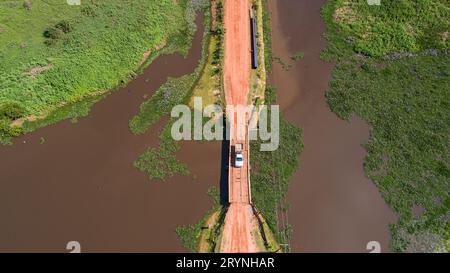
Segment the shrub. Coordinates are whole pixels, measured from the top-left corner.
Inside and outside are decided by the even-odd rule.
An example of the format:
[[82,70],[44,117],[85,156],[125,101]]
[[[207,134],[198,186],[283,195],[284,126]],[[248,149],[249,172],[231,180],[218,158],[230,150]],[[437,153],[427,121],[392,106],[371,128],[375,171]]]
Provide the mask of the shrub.
[[11,138],[19,136],[22,132],[22,128],[20,127],[15,126],[11,127],[10,124],[10,120],[4,118],[0,118],[0,144],[10,144],[11,142]]
[[63,33],[63,31],[61,29],[54,27],[49,27],[43,32],[44,37],[55,40],[60,39]]
[[63,20],[61,21],[55,25],[55,28],[60,29],[62,32],[67,33],[71,32],[73,30],[73,26],[66,20]]
[[5,119],[13,120],[16,119],[23,117],[25,113],[25,111],[23,107],[16,103],[5,103],[0,105],[0,118]]

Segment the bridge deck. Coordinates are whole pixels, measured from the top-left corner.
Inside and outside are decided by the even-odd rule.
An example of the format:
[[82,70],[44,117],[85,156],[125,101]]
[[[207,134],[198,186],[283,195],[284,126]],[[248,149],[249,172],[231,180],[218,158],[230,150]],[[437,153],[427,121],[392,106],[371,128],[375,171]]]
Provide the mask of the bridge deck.
[[[251,196],[250,173],[250,153],[248,137],[248,128],[247,124],[243,126],[243,137],[235,137],[230,140],[230,152],[229,156],[230,160],[229,165],[229,203],[238,203],[251,204]],[[243,144],[243,151],[244,165],[240,168],[234,167],[235,153],[235,148],[237,144]]]

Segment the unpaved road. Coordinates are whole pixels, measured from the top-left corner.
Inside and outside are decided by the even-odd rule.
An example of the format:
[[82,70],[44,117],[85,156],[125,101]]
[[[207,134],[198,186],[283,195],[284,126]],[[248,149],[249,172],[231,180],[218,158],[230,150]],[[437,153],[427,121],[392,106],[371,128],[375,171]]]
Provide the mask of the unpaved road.
[[[247,118],[240,119],[234,114],[229,117],[230,122],[234,123],[231,130],[231,142],[232,150],[238,142],[244,144],[244,165],[241,169],[233,167],[233,156],[231,161],[229,175],[230,205],[225,219],[225,223],[221,245],[221,251],[226,253],[235,252],[254,252],[258,251],[256,244],[252,236],[252,230],[254,226],[254,217],[251,205],[248,175],[248,153],[246,141]],[[226,0],[224,4],[224,22],[226,31],[225,36],[225,54],[224,83],[227,105],[240,106],[246,106],[250,85],[251,54],[250,39],[250,16],[249,12],[251,7],[249,0]],[[247,117],[242,113],[236,113],[242,117]]]
[[225,60],[224,75],[224,84],[227,104],[232,105],[247,105],[247,97],[250,86],[251,53],[250,40],[250,13],[249,15],[250,5],[249,0],[224,0],[224,23],[226,31],[224,43],[225,51],[224,62]]

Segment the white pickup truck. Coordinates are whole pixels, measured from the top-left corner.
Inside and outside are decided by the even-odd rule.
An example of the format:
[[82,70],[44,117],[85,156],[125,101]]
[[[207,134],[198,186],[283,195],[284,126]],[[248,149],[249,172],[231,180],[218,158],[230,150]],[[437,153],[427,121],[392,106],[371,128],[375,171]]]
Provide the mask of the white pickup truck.
[[236,144],[235,147],[235,160],[234,164],[236,168],[240,168],[243,167],[244,163],[243,152],[243,144]]

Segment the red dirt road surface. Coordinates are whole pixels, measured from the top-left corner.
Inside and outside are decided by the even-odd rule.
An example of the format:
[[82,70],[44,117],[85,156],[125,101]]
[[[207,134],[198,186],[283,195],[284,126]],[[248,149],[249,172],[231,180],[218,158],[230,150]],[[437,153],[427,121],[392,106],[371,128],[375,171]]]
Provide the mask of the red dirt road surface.
[[247,97],[250,86],[251,53],[250,26],[250,0],[225,0],[224,5],[225,45],[225,53],[224,82],[227,104],[232,105],[247,105]]
[[[231,127],[230,154],[229,177],[229,199],[230,205],[226,216],[225,221],[221,244],[221,252],[229,253],[238,252],[257,252],[258,248],[252,235],[252,231],[255,224],[255,218],[252,210],[251,199],[249,173],[249,156],[247,136],[247,115],[239,110],[239,113],[227,115],[232,124]],[[238,106],[247,106],[247,101],[250,85],[251,60],[250,33],[250,10],[251,6],[249,0],[224,0],[225,46],[225,54],[224,83],[227,105]],[[244,167],[239,168],[234,167],[234,149],[237,143],[243,144]],[[238,115],[245,118],[238,118]]]

